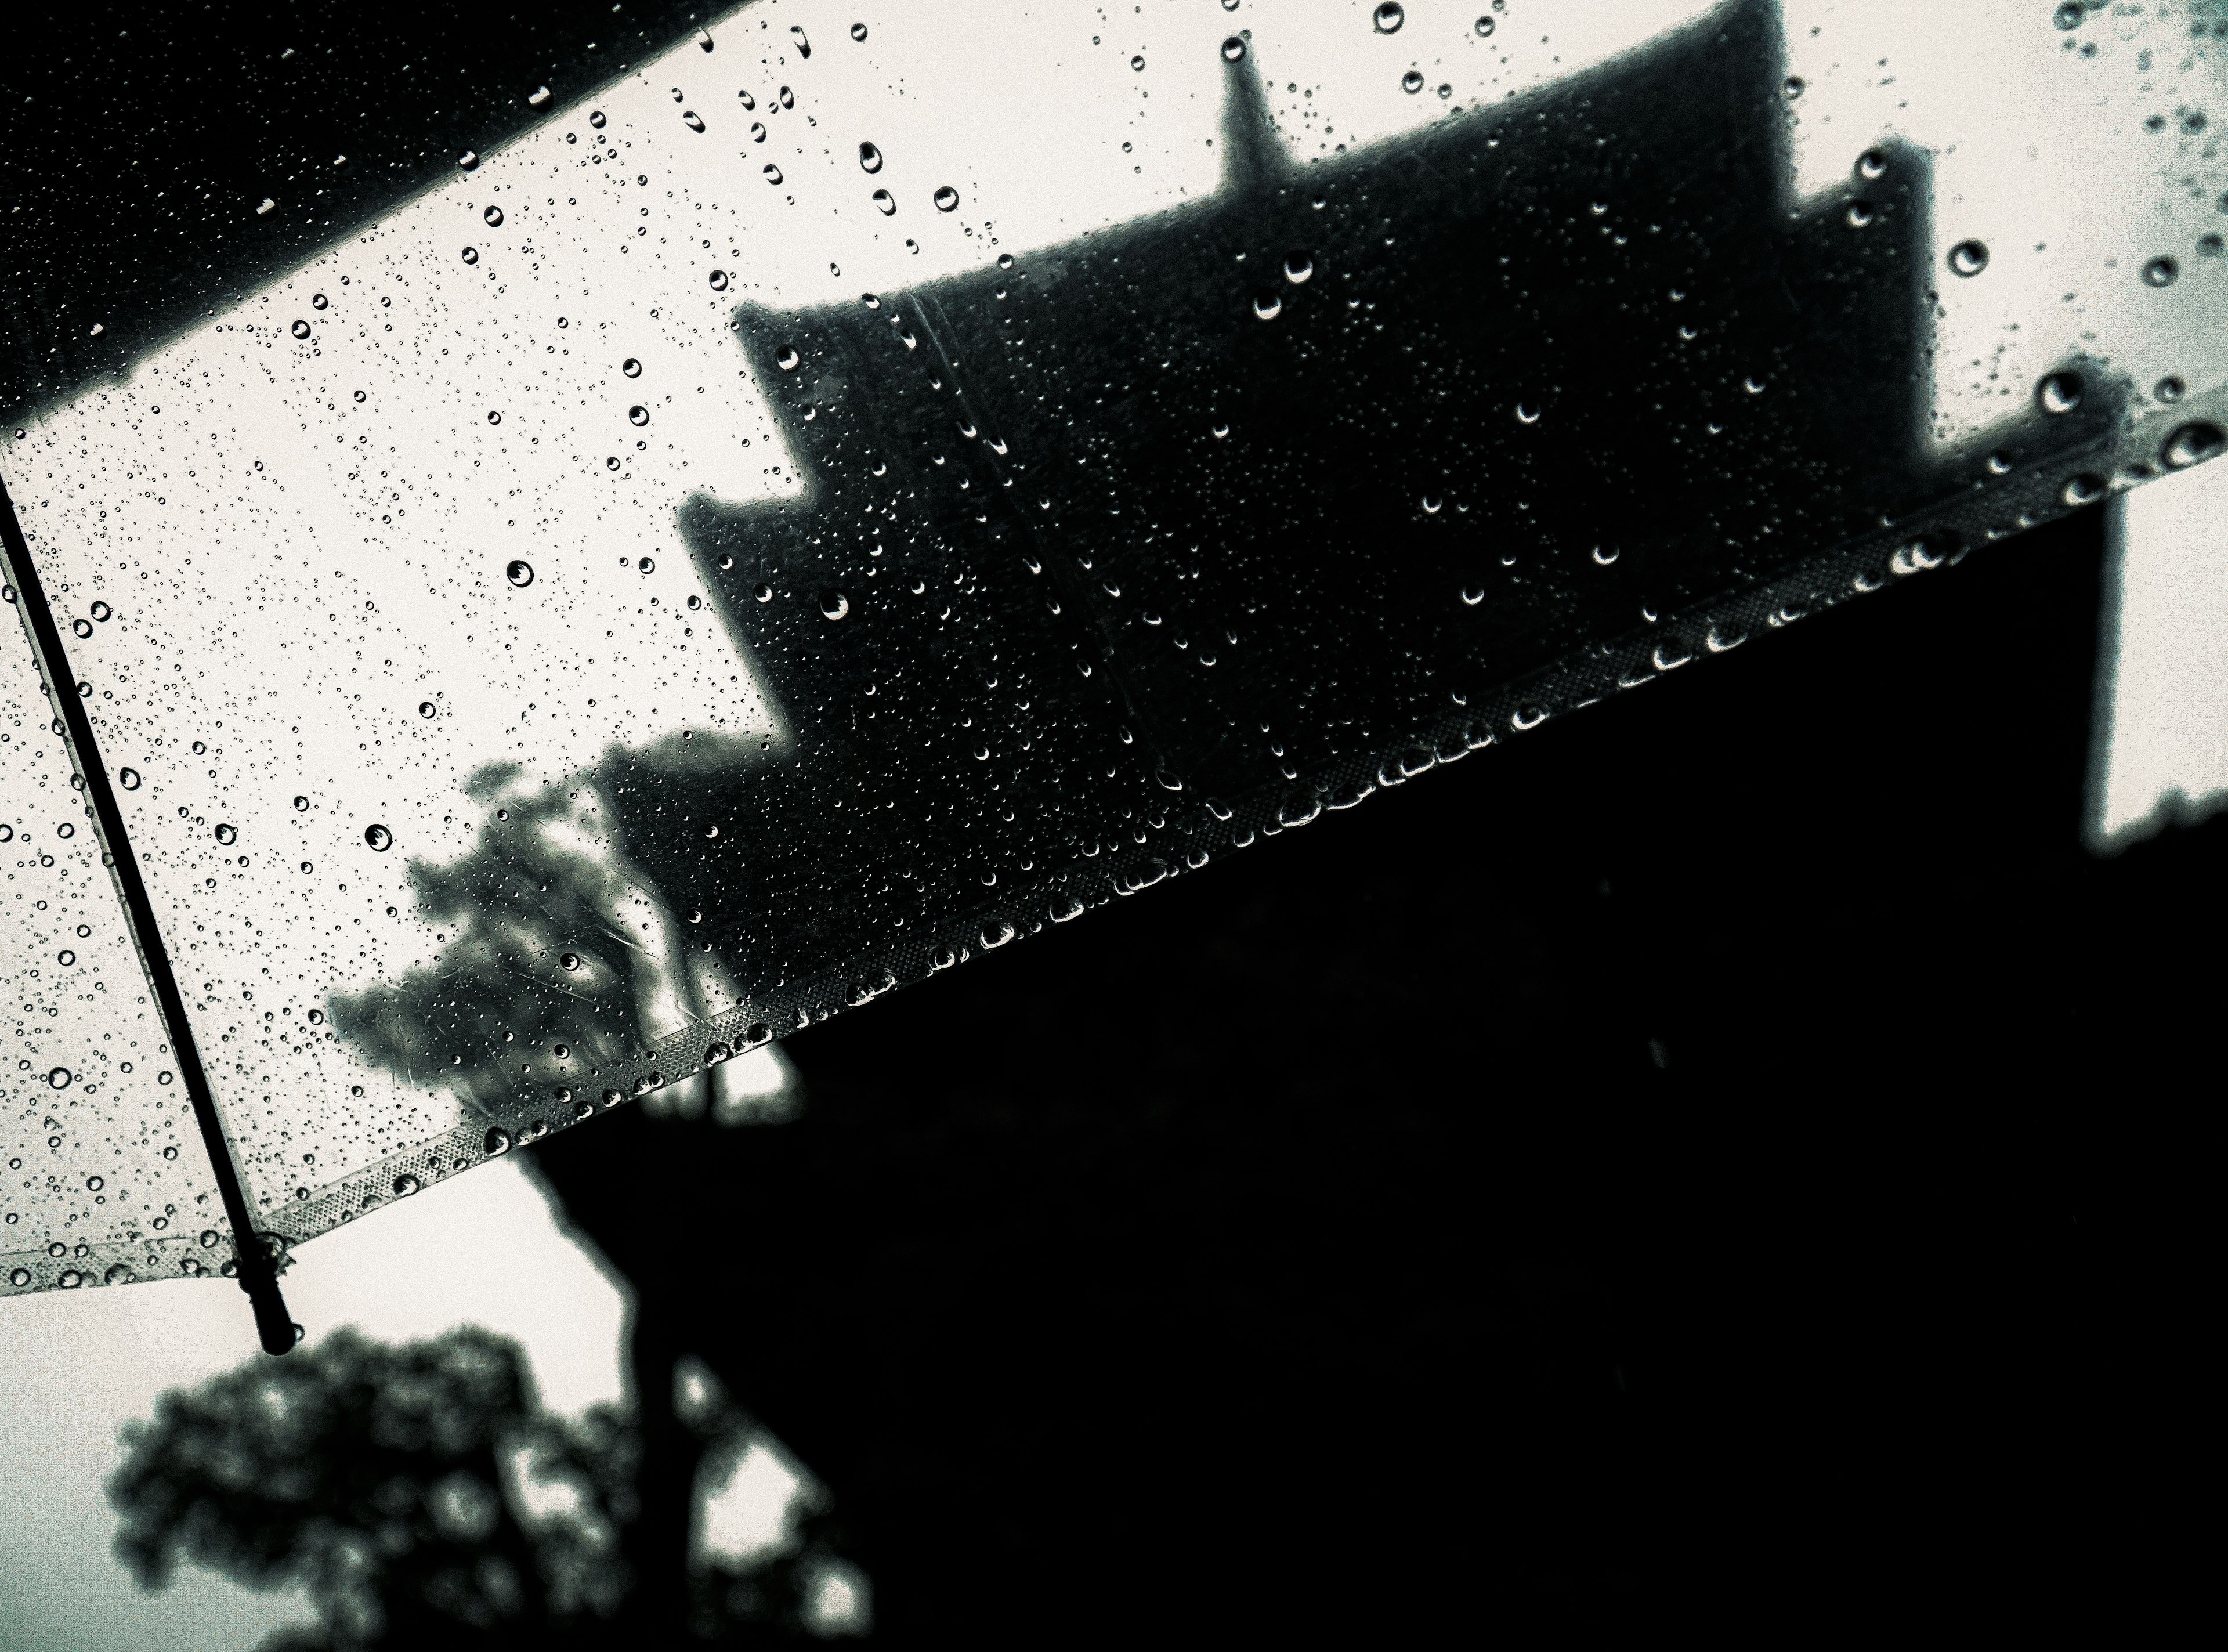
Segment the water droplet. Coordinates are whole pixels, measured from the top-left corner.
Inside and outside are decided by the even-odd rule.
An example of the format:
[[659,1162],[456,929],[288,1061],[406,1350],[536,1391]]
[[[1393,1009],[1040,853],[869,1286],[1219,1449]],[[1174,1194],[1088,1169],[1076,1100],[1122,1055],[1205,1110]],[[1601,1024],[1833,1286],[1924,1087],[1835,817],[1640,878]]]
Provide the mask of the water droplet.
[[437,714],[437,708],[434,701],[429,700],[419,703],[418,711],[421,719],[432,720]]
[[2086,15],[2086,7],[2078,0],[2063,0],[2053,14],[2053,22],[2058,29],[2070,31],[2078,27]]
[[801,360],[799,354],[793,347],[784,346],[776,359],[776,364],[782,371],[793,371],[799,366]]
[[1512,727],[1520,733],[1537,727],[1546,720],[1547,714],[1544,708],[1534,705],[1527,705],[1515,711],[1511,717]]
[[73,951],[64,949],[57,954],[57,964],[63,967],[74,966],[76,961],[76,956]]
[[1537,423],[1541,416],[1540,409],[1535,405],[1528,403],[1519,403],[1514,409],[1516,418],[1521,424],[1529,425]]
[[467,151],[458,157],[458,163],[460,170],[468,172],[476,170],[479,163],[479,157],[475,151]]
[[955,211],[959,203],[959,193],[951,186],[947,185],[938,188],[932,198],[933,203],[938,211],[947,213]]
[[823,593],[820,601],[820,611],[827,620],[836,621],[844,618],[851,610],[847,597],[841,590],[831,590]]
[[297,811],[306,811],[310,805],[310,801],[306,796],[298,794],[293,799],[293,806]]
[[1377,33],[1389,35],[1398,32],[1405,22],[1405,9],[1395,0],[1386,0],[1373,10],[1373,22]]
[[2186,384],[2179,375],[2169,375],[2161,379],[2154,387],[2154,396],[2160,402],[2170,405],[2179,401],[2186,392]]
[[792,25],[790,30],[800,59],[809,59],[812,49],[803,27]]
[[2171,469],[2184,469],[2218,456],[2228,444],[2228,438],[2218,426],[2208,423],[2198,422],[2181,426],[2169,438],[2161,452],[2162,461]]
[[1482,37],[1490,36],[1495,31],[1495,20],[1489,16],[1482,16],[1476,19],[1475,26],[1476,33]]
[[778,88],[778,98],[780,104],[784,108],[794,107],[794,95],[790,86],[784,85]]
[[994,919],[982,928],[978,937],[980,943],[985,950],[996,950],[1014,938],[1018,932],[1012,924],[1002,919]]
[[2080,373],[2066,370],[2047,375],[2039,381],[2037,389],[2037,400],[2045,412],[2053,416],[2071,413],[2081,404],[2085,385]]
[[388,828],[383,824],[374,823],[365,829],[364,838],[368,845],[375,851],[384,852],[392,846],[393,836]]
[[1790,76],[1783,82],[1783,90],[1785,96],[1790,99],[1800,97],[1806,88],[1806,83],[1801,77]]
[[293,336],[298,339],[306,339],[311,336],[311,329],[307,320],[298,319],[291,323],[291,330]]
[[704,120],[692,110],[683,110],[682,118],[685,125],[694,131],[701,133],[706,130]]
[[655,571],[656,564],[654,560],[647,555],[638,559],[637,563],[637,572],[648,575]]
[[868,27],[862,22],[855,22],[849,27],[850,37],[856,42],[862,42],[868,39]]
[[50,1070],[48,1075],[48,1081],[54,1089],[60,1090],[68,1087],[74,1080],[74,1075],[67,1066],[58,1066]]
[[1460,592],[1462,599],[1466,605],[1477,605],[1482,602],[1486,593],[1482,586],[1464,586]]
[[2102,496],[2105,490],[2103,478],[2085,471],[2071,477],[2064,485],[2061,496],[2069,507],[2084,506]]
[[889,190],[879,189],[873,192],[871,199],[875,207],[885,215],[893,215],[897,209],[895,202]]
[[637,403],[628,409],[628,417],[631,423],[637,427],[646,426],[650,419],[650,413],[646,407]]
[[76,1270],[65,1270],[58,1276],[57,1284],[62,1289],[74,1289],[82,1284],[82,1274]]
[[605,127],[607,123],[606,116],[601,111],[592,111],[588,117],[589,123],[592,128],[599,130]]
[[491,1156],[502,1154],[509,1150],[512,1144],[512,1138],[508,1131],[497,1127],[491,1127],[486,1132],[483,1143],[483,1152]]
[[407,1197],[419,1191],[422,1184],[417,1177],[406,1174],[396,1177],[393,1184],[394,1194],[398,1197]]
[[1985,244],[1976,240],[1965,240],[1953,247],[1949,254],[1948,262],[1953,272],[1962,279],[1976,276],[1987,268],[1990,254]]
[[480,258],[476,247],[468,246],[463,248],[461,255],[463,261],[468,265],[476,265]]
[[1315,272],[1311,258],[1308,253],[1296,252],[1289,255],[1284,263],[1284,272],[1289,281],[1295,285],[1305,284]]
[[320,292],[313,295],[311,301],[312,309],[322,311],[329,307],[330,301],[326,294]]
[[1845,214],[1845,221],[1852,227],[1861,228],[1869,225],[1875,215],[1873,207],[1868,202],[1860,201],[1850,204]]
[[1254,297],[1252,307],[1257,317],[1264,322],[1274,320],[1281,314],[1282,298],[1274,293],[1262,293]]
[[236,828],[228,823],[221,823],[215,827],[214,834],[216,841],[221,845],[230,845],[235,842],[238,835]]
[[490,410],[486,416],[487,421],[490,426],[498,425],[502,422],[502,416],[499,411]]
[[104,1179],[98,1175],[86,1177],[86,1185],[88,1191],[99,1192],[105,1188]]
[[869,174],[879,173],[883,164],[883,156],[878,146],[871,142],[862,141],[858,147],[859,162],[862,170]]
[[166,1161],[175,1161],[177,1156],[177,1148],[174,1145],[164,1147],[162,1156]]
[[726,291],[729,285],[729,274],[723,270],[714,270],[709,273],[709,284],[714,291]]
[[27,1287],[31,1282],[32,1276],[27,1269],[18,1267],[11,1271],[9,1282],[16,1288]]
[[1130,61],[1130,66],[1133,71],[1141,72],[1144,68],[1146,61],[1143,55],[1133,55]]
[[1419,71],[1412,68],[1404,74],[1401,80],[1403,91],[1412,94],[1420,92],[1425,83],[1424,77]]
[[322,1025],[325,1019],[323,1010],[316,1008],[312,1008],[307,1012],[306,1019],[312,1025]]
[[582,966],[582,960],[577,953],[567,952],[560,956],[560,963],[561,968],[569,972],[578,971]]
[[2178,277],[2179,268],[2177,262],[2170,257],[2160,256],[2150,260],[2143,266],[2142,278],[2147,284],[2155,288],[2163,288],[2172,285]]
[[770,163],[762,167],[762,173],[771,185],[778,186],[783,182],[783,175],[778,167]]
[[531,585],[535,578],[535,570],[529,563],[522,559],[515,559],[507,563],[506,574],[510,584],[515,587],[523,588]]

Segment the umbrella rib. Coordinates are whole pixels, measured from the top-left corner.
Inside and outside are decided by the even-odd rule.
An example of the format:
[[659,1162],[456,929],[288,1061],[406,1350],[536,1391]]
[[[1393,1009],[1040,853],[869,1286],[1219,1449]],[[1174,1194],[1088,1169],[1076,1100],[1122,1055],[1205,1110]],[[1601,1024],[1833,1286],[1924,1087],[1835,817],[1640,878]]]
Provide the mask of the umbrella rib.
[[240,1283],[251,1299],[262,1346],[268,1354],[281,1354],[294,1346],[296,1334],[281,1294],[272,1257],[259,1240],[162,935],[152,901],[128,836],[106,766],[101,759],[88,713],[74,689],[76,681],[39,574],[3,482],[0,480],[0,547],[48,695],[64,728],[143,964],[190,1101],[234,1238]]

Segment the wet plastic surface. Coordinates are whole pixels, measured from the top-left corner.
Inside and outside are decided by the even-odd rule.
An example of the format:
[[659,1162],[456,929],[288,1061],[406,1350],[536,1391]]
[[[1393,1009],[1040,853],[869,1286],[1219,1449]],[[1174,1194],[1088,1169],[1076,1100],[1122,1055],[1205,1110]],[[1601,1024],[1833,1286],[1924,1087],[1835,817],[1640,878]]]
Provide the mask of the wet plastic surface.
[[[100,603],[111,616],[71,643],[106,764],[144,777],[124,801],[260,1222],[295,1240],[847,1008],[1359,804],[1444,764],[2218,450],[2227,377],[2210,357],[2157,375],[2222,289],[2202,233],[2149,291],[2172,312],[2141,326],[2101,299],[2085,345],[1943,362],[1974,331],[1956,289],[2012,263],[1949,220],[1932,150],[1896,132],[1853,131],[1835,169],[1777,6],[1674,7],[1578,74],[1444,94],[1415,68],[1431,116],[1355,115],[1367,137],[1317,142],[1268,19],[1121,55],[1034,59],[1034,98],[1066,88],[1100,148],[1144,141],[1171,179],[1120,209],[1062,210],[987,150],[907,150],[882,65],[802,6],[810,56],[748,9],[581,99],[535,101],[528,130],[66,400],[39,405],[1,458],[67,634]],[[2228,182],[2176,90],[2185,189],[2160,195],[2177,225]],[[1400,48],[1498,35],[1413,7]],[[970,40],[956,17],[891,51],[929,67]],[[2098,268],[2154,269],[2147,223]],[[2218,79],[2199,35],[2180,73]]]
[[8,787],[0,830],[0,1008],[7,1031],[0,1099],[0,1293],[214,1272],[232,1252],[210,1169],[93,828],[9,588],[10,611],[0,616],[0,753]]

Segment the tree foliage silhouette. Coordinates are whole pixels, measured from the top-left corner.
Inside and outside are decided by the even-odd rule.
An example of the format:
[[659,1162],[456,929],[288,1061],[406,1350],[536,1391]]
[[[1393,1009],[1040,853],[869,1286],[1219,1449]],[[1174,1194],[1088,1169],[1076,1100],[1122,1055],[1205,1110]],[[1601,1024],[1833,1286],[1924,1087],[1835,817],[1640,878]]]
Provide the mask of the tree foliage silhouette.
[[[632,1639],[649,1623],[682,1618],[713,1639],[787,1638],[803,1632],[810,1590],[829,1552],[813,1530],[741,1578],[714,1572],[695,1575],[682,1610],[632,1591],[622,1534],[638,1514],[639,1432],[633,1418],[606,1405],[574,1422],[540,1410],[518,1346],[481,1329],[468,1326],[429,1341],[394,1348],[344,1329],[285,1361],[257,1360],[192,1389],[166,1393],[150,1420],[126,1426],[126,1460],[108,1488],[122,1521],[116,1549],[145,1588],[161,1587],[182,1559],[214,1568],[254,1589],[303,1585],[318,1617],[315,1626],[280,1633],[265,1652],[350,1652],[379,1645],[605,1643]],[[734,1412],[707,1420],[707,1431],[733,1433],[748,1421]]]
[[633,1431],[608,1407],[576,1424],[539,1412],[517,1347],[483,1330],[466,1327],[432,1341],[394,1348],[344,1329],[285,1361],[259,1361],[159,1400],[153,1420],[126,1428],[127,1459],[109,1488],[123,1521],[117,1551],[146,1587],[160,1586],[182,1559],[214,1568],[256,1588],[302,1584],[319,1616],[317,1629],[279,1637],[284,1648],[346,1649],[490,1630],[542,1640],[595,1627],[620,1610],[625,1578],[616,1563],[618,1526],[632,1515]]

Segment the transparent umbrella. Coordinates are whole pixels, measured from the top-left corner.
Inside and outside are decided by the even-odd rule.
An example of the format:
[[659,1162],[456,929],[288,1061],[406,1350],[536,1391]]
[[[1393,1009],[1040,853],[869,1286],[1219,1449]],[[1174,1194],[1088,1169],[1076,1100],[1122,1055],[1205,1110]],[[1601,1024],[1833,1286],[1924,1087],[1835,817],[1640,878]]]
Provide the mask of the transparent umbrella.
[[[219,1238],[283,1347],[273,1257],[439,1179],[669,1085],[712,1085],[736,1053],[1393,789],[1436,767],[2219,450],[2228,376],[2219,343],[2223,164],[2203,134],[2223,69],[2154,22],[2065,7],[1885,8],[1853,23],[1789,0],[1600,7],[1539,42],[1494,10],[1304,3],[1243,17],[1170,3],[1114,25],[924,6],[870,26],[822,4],[733,12],[621,74],[525,99],[517,131],[98,381],[45,400],[17,386],[9,554],[29,635],[54,684],[89,817],[104,830],[150,985],[144,1030],[189,1099],[213,1188],[136,1193],[133,1213],[216,1198]],[[60,1161],[26,1158],[13,1289],[74,1278]],[[207,1264],[199,1239],[132,1227],[133,1273]],[[99,1090],[118,1120],[166,1117],[138,1059]]]

